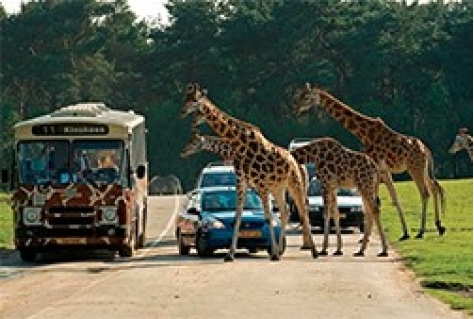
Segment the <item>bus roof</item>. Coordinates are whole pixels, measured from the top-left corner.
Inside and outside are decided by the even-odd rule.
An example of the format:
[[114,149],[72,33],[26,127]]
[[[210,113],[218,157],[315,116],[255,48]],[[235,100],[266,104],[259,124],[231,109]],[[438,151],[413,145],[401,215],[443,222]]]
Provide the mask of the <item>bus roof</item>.
[[[70,125],[91,125],[91,127],[98,127],[98,125],[105,125],[109,127],[107,131],[112,133],[118,137],[124,137],[131,132],[134,127],[144,122],[144,117],[131,111],[124,111],[111,109],[103,103],[97,102],[91,102],[89,103],[80,103],[63,107],[57,110],[45,115],[37,117],[17,123],[14,128],[16,138],[23,138],[34,137],[35,135],[48,136],[57,136],[63,135],[74,136],[70,132],[66,134],[61,134],[57,132],[51,133],[49,129],[61,124]],[[43,127],[46,133],[35,134],[34,127]],[[84,131],[80,131],[80,127],[78,128],[78,135],[86,135]]]

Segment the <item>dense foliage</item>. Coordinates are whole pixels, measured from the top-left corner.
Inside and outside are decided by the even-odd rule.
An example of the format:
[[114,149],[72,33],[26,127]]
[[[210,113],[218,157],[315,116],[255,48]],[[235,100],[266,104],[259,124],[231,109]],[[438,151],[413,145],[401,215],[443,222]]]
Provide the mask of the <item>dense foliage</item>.
[[438,2],[408,5],[405,1],[343,1],[339,0],[311,1],[244,0],[210,1],[170,0],[167,6],[170,13],[170,23],[139,21],[124,0],[107,1],[87,0],[68,1],[52,0],[36,0],[24,4],[20,13],[7,16],[0,3],[2,67],[0,135],[2,140],[1,165],[7,165],[11,144],[11,131],[7,129],[20,119],[28,118],[74,102],[100,100],[115,108],[130,109],[146,114],[149,128],[148,144],[151,173],[161,175],[176,174],[189,189],[202,164],[215,157],[210,154],[200,154],[184,161],[178,154],[190,136],[189,120],[178,119],[187,82],[197,82],[206,87],[212,100],[220,107],[233,115],[258,125],[270,140],[285,147],[293,137],[333,136],[351,148],[360,149],[360,143],[331,118],[322,112],[312,113],[298,119],[292,114],[290,108],[295,89],[306,82],[317,84],[362,113],[383,118],[393,129],[422,139],[433,150],[438,176],[444,178],[472,175],[472,167],[465,152],[454,156],[446,153],[458,128],[467,127],[472,131],[473,110],[472,105],[472,2],[450,3]]

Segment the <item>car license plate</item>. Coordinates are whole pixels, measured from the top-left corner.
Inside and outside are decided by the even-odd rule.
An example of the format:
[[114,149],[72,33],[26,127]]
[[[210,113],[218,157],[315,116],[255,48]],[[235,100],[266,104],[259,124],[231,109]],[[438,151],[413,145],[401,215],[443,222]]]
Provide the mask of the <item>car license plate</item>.
[[261,232],[257,230],[242,230],[238,232],[238,237],[243,238],[257,238],[261,237]]
[[75,245],[84,245],[87,243],[86,238],[76,237],[72,237],[70,238],[63,238],[57,239],[58,244]]

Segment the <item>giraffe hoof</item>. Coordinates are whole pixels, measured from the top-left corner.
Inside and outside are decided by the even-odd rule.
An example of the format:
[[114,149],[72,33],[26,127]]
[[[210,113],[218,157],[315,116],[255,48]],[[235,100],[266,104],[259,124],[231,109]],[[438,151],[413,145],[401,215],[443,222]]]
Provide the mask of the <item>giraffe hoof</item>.
[[422,239],[424,235],[425,234],[421,232],[417,234],[416,237],[418,239]]
[[226,257],[224,259],[225,262],[232,262],[234,261],[234,257],[230,255],[226,255]]
[[280,256],[278,254],[276,255],[272,255],[270,258],[271,261],[279,261],[280,260]]
[[443,226],[439,226],[438,229],[439,235],[441,236],[445,234],[446,230],[447,229]]
[[354,257],[364,257],[364,252],[360,251],[358,252],[353,254]]
[[399,238],[399,241],[403,241],[408,239],[411,237],[407,234],[409,233],[405,233],[402,237]]
[[337,252],[336,250],[333,254],[333,256],[342,256],[343,254],[343,252],[339,250]]
[[328,254],[329,253],[325,250],[323,250],[319,252],[319,255],[323,256],[327,256]]
[[314,259],[319,257],[317,256],[319,255],[317,250],[316,249],[312,249],[312,256]]
[[388,257],[388,253],[386,252],[382,252],[378,254],[377,257]]

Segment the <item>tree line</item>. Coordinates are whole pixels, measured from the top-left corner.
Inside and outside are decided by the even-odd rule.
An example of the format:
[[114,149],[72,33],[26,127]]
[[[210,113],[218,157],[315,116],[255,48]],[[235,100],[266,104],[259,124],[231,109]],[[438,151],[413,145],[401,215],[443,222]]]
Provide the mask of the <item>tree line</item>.
[[37,0],[23,4],[19,14],[7,14],[0,3],[1,41],[1,114],[0,125],[2,166],[7,165],[11,157],[12,127],[14,123],[78,101],[101,101],[114,108],[134,110],[145,115],[148,123],[148,150],[151,175],[177,175],[186,189],[191,188],[199,171],[208,161],[218,159],[214,154],[201,154],[185,160],[178,154],[190,137],[190,119],[180,120],[179,115],[187,82],[196,82],[206,88],[215,104],[230,114],[260,127],[269,140],[285,148],[294,137],[332,136],[348,147],[358,150],[362,144],[323,111],[316,111],[297,119],[290,111],[295,90],[307,82],[319,86],[361,113],[381,118],[396,131],[421,138],[433,151],[437,176],[441,178],[472,176],[472,166],[466,154],[450,155],[447,151],[459,127],[466,127],[472,132],[473,109],[472,104],[472,1],[453,2],[435,1],[427,3],[381,0],[366,1],[358,0],[291,1],[273,0],[214,0],[200,1],[170,0],[166,6],[170,14],[169,22],[158,19],[151,21],[139,20],[124,0],[105,1],[91,0]]

